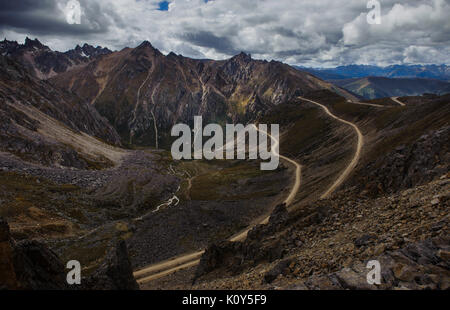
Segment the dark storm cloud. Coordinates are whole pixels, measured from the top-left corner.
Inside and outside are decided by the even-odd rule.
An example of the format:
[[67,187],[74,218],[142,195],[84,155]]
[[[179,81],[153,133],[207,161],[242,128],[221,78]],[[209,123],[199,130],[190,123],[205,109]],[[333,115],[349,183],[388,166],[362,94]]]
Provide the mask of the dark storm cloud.
[[[92,1],[80,0],[83,8],[83,12],[81,24],[68,24],[61,9],[66,3],[66,1],[47,0],[24,0],[18,1],[4,0],[0,0],[0,30],[11,29],[23,33],[27,33],[37,35],[67,35],[76,36],[87,35],[97,33],[106,33],[111,22],[105,17],[105,13],[101,11],[99,5]],[[117,16],[113,16],[113,20],[119,21]]]
[[217,36],[211,32],[205,31],[201,31],[194,33],[187,33],[180,36],[181,39],[190,43],[194,45],[214,49],[216,52],[224,54],[233,55],[239,53],[241,50],[235,48],[230,38],[223,36]]
[[51,0],[39,0],[41,1],[31,0],[14,1],[6,0],[0,0],[0,12],[8,12],[13,14],[19,12],[28,10],[49,9],[56,8],[55,1]]

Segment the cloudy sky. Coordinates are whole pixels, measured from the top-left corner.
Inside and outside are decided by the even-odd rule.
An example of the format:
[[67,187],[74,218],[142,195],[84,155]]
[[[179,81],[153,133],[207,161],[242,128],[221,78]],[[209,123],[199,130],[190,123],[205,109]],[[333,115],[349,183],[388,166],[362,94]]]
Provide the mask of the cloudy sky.
[[82,10],[80,24],[68,24],[66,12],[68,0],[0,0],[0,37],[23,42],[26,36],[39,38],[43,43],[56,50],[65,51],[85,42],[108,47],[114,50],[119,50],[127,46],[134,47],[146,39],[164,53],[174,52],[190,57],[220,59],[227,58],[242,51],[252,54],[253,58],[282,61],[291,64],[326,67],[356,63],[385,65],[400,63],[440,63],[450,64],[450,0],[379,0],[381,7],[381,24],[368,24],[367,15],[371,9],[367,7],[369,0],[176,0],[167,1],[147,0],[78,0]]

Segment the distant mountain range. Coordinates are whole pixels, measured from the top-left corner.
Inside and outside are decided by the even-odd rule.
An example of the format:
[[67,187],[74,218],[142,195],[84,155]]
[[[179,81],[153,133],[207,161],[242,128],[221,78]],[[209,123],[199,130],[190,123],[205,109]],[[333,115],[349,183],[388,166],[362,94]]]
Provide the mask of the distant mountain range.
[[327,80],[331,80],[355,78],[359,78],[372,76],[394,78],[427,78],[443,80],[450,80],[450,70],[449,66],[442,64],[444,65],[393,65],[385,67],[366,65],[355,65],[339,66],[335,68],[310,68],[297,66],[298,69],[309,72],[318,77]]
[[442,94],[450,93],[450,83],[448,82],[434,79],[412,78],[396,78],[374,77],[365,77],[361,78],[336,80],[331,81],[336,85],[346,89],[367,99],[372,99],[397,96],[412,96],[421,95],[425,93]]
[[367,99],[372,99],[395,96],[409,96],[422,95],[423,93],[444,94],[450,92],[450,68],[446,65],[392,65],[387,67],[383,67],[364,65],[350,65],[333,68],[314,68],[296,67],[297,69],[308,72],[320,78],[331,82],[336,85]]

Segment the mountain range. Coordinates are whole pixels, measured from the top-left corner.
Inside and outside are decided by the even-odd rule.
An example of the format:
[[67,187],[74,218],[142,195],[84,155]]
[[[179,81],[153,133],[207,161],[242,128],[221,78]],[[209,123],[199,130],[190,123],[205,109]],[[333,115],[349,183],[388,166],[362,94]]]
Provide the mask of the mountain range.
[[444,64],[440,65],[392,65],[384,67],[368,65],[352,65],[340,66],[333,68],[318,68],[296,67],[302,70],[309,72],[323,79],[328,80],[332,79],[335,80],[340,79],[359,78],[371,76],[393,78],[426,78],[444,80],[450,80],[450,67]]
[[[221,61],[192,59],[173,53],[165,55],[146,41],[136,47],[114,51],[85,44],[64,53],[54,51],[37,40],[26,39],[25,44],[4,40],[0,47],[0,289],[68,289],[66,261],[78,260],[82,266],[82,289],[138,289],[189,289],[276,289],[449,289],[448,231],[450,95],[431,95],[384,98],[362,102],[359,92],[366,96],[389,96],[399,93],[383,91],[387,87],[407,92],[427,91],[429,78],[409,86],[413,79],[360,77],[356,80],[325,81],[309,73],[276,61],[255,60],[245,52]],[[196,115],[202,115],[205,122],[280,124],[280,165],[275,171],[261,171],[259,160],[206,160],[174,161],[169,152],[171,126],[180,122],[191,124]],[[373,259],[382,262],[384,270],[382,286],[367,286],[365,262]]]
[[173,125],[180,122],[191,124],[195,115],[202,115],[206,122],[247,122],[257,118],[273,107],[315,90],[336,88],[331,83],[327,83],[305,72],[298,71],[281,62],[254,60],[249,55],[242,53],[227,60],[220,61],[191,59],[172,53],[166,56],[153,47],[148,41],[133,49],[129,48],[97,58],[92,61],[50,79],[52,83],[76,94],[97,108],[100,114],[106,117],[117,130],[125,143],[156,146],[167,144],[170,140],[167,134]]
[[450,89],[450,68],[446,65],[393,65],[384,67],[365,65],[350,65],[333,68],[317,68],[295,67],[301,70],[308,72],[322,79],[326,80],[359,96],[366,99],[375,99],[393,96],[409,96],[420,95],[424,93],[443,94],[448,93]]
[[439,95],[450,93],[450,82],[433,79],[415,78],[391,78],[370,76],[370,77],[347,79],[332,80],[331,82],[338,86],[361,96],[367,99],[375,99],[389,97],[416,96],[428,93]]
[[91,57],[95,58],[96,56],[112,53],[108,48],[94,47],[85,43],[82,47],[78,46],[73,49],[63,53],[56,51],[52,51],[49,47],[44,45],[37,39],[33,40],[27,37],[25,40],[24,44],[19,44],[18,42],[5,40],[0,42],[0,54],[3,56],[8,56],[13,58],[28,68],[29,68],[33,75],[41,79],[46,79],[71,69],[72,68],[89,62]]
[[350,98],[351,94],[306,72],[299,71],[281,62],[253,60],[250,55],[243,53],[222,61],[192,59],[171,53],[166,56],[146,41],[135,48],[128,48],[115,52],[99,47],[95,48],[86,44],[64,53],[52,51],[37,40],[26,39],[23,45],[4,40],[0,47],[0,54],[10,56],[30,69],[37,78],[47,80],[58,87],[73,93],[92,106],[114,126],[125,144],[152,145],[167,145],[170,141],[168,133],[173,125],[180,122],[192,123],[194,115],[202,115],[205,121],[223,123],[228,121],[245,123],[259,117],[271,108],[312,91],[327,89],[337,91]]

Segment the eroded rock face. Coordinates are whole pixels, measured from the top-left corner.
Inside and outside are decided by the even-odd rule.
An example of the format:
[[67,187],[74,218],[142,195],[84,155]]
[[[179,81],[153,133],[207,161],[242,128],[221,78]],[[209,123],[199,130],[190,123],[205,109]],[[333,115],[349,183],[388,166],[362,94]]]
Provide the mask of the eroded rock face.
[[[66,92],[54,87],[47,82],[34,78],[26,68],[11,57],[0,56],[0,151],[14,154],[25,160],[49,166],[59,166],[86,169],[94,159],[88,160],[68,142],[63,143],[57,139],[66,136],[61,127],[81,136],[90,135],[114,145],[120,145],[120,138],[114,129],[108,124],[107,120],[100,116],[94,108],[73,94]],[[107,164],[105,160],[100,158],[99,160]]]
[[270,283],[274,281],[280,274],[288,273],[289,272],[288,269],[291,262],[290,258],[285,260],[283,260],[280,262],[273,268],[267,272],[264,276],[264,281],[268,283]]

